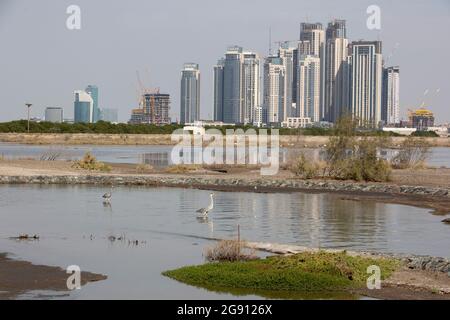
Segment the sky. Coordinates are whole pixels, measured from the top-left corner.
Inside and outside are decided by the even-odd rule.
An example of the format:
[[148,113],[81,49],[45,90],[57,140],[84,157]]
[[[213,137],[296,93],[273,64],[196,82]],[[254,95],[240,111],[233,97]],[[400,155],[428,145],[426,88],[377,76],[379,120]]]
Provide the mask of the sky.
[[[144,87],[159,87],[161,92],[171,94],[171,116],[173,121],[179,118],[179,102],[181,70],[184,62],[199,62],[201,74],[201,118],[210,118],[213,113],[213,66],[230,45],[238,45],[266,56],[269,50],[269,28],[272,41],[295,40],[299,38],[299,26],[301,22],[321,22],[325,25],[334,18],[347,19],[347,33],[350,40],[382,40],[384,58],[391,56],[386,65],[400,65],[401,99],[401,117],[406,118],[407,108],[416,109],[424,102],[435,114],[437,123],[450,122],[450,57],[450,1],[446,0],[250,0],[166,0],[162,1],[76,0],[0,0],[0,121],[7,121],[26,117],[25,102],[33,103],[32,116],[43,117],[45,107],[62,106],[67,119],[73,117],[73,91],[95,83],[99,88],[99,107],[104,108],[118,108],[120,121],[128,121],[131,109],[137,107],[139,86],[135,71],[139,71]],[[66,27],[67,9],[71,4],[81,7],[81,30],[70,30]],[[378,5],[381,10],[381,30],[369,30],[365,24],[369,15],[366,11],[369,5]]]

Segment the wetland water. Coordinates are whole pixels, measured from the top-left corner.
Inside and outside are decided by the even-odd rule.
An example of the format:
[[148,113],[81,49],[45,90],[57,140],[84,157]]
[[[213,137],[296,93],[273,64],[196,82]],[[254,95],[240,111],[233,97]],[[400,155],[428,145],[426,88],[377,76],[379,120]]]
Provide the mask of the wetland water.
[[[341,199],[337,194],[314,194],[294,193],[270,194],[239,192],[215,192],[215,207],[206,223],[197,220],[195,210],[208,205],[210,191],[190,189],[169,188],[120,187],[114,188],[111,206],[104,206],[100,196],[110,189],[101,187],[87,186],[0,185],[0,252],[10,252],[14,257],[40,264],[61,266],[78,265],[84,270],[107,275],[108,280],[88,284],[81,289],[62,296],[57,294],[50,297],[70,299],[87,298],[186,299],[236,298],[234,294],[213,292],[185,285],[161,276],[162,271],[192,264],[203,263],[203,248],[214,243],[202,237],[234,238],[239,224],[242,238],[251,241],[287,243],[315,247],[404,253],[425,254],[448,257],[450,238],[449,226],[441,223],[442,217],[433,215],[426,209],[394,204],[386,204],[367,201],[361,202]],[[8,238],[24,233],[41,236],[38,241],[16,241]],[[258,298],[258,295],[240,293],[242,298]],[[124,236],[125,240],[110,241],[111,236]],[[22,297],[40,298],[36,292]],[[139,245],[130,244],[134,240],[139,240]]]
[[[101,161],[115,163],[129,163],[133,164],[144,163],[150,164],[156,167],[163,167],[171,164],[170,156],[173,146],[119,146],[85,145],[69,146],[31,145],[27,145],[4,143],[0,143],[0,156],[9,159],[30,158],[39,160],[41,156],[47,153],[49,154],[60,153],[58,159],[65,160],[74,160],[82,158],[85,152],[89,151]],[[431,152],[427,160],[427,164],[431,166],[450,168],[450,148],[442,147],[430,148]],[[312,157],[317,160],[323,156],[323,150],[318,148],[306,148],[302,149],[280,148],[280,162],[282,163],[302,152]],[[388,151],[384,156],[392,156],[392,152]]]

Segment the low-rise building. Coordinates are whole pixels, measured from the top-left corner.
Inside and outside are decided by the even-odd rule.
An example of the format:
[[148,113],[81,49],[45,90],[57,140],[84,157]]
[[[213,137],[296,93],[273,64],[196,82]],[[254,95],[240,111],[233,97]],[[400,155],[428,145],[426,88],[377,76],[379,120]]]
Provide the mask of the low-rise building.
[[287,128],[305,128],[307,125],[311,124],[311,118],[307,117],[287,117],[286,120],[281,123],[281,126]]

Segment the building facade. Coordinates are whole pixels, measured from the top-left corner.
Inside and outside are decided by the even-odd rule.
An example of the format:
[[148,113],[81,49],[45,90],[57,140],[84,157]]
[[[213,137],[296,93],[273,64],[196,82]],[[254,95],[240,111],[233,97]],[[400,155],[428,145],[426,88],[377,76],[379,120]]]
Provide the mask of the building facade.
[[256,110],[260,105],[260,60],[257,54],[252,52],[245,52],[242,47],[236,46],[228,48],[224,59],[219,60],[218,64],[214,68],[214,120],[229,123],[245,124],[254,122]]
[[[325,68],[323,67],[325,63],[325,32],[322,23],[301,23],[300,36],[299,52],[297,53],[300,55],[309,55],[314,56],[319,58],[320,77],[319,82],[320,97],[319,108],[319,118],[323,119],[324,112],[323,108],[324,104],[324,92]],[[298,62],[300,65],[300,58]],[[300,95],[297,93],[297,97]]]
[[93,117],[92,122],[97,122],[100,118],[100,111],[98,102],[99,94],[98,87],[94,85],[88,85],[86,89],[84,90],[92,97],[93,101]]
[[298,60],[294,58],[297,53],[297,48],[290,46],[290,42],[283,42],[280,46],[278,55],[282,60],[282,62],[285,68],[285,101],[284,108],[281,121],[285,121],[289,117],[293,117],[296,112],[296,106],[293,100],[294,80],[296,81],[297,77],[293,77],[296,69],[295,64]]
[[101,108],[100,111],[99,120],[112,123],[118,123],[118,111],[117,109],[109,108]]
[[359,125],[374,127],[378,126],[381,120],[382,73],[382,49],[380,41],[356,41],[349,44],[349,56],[348,60],[349,66],[350,96],[349,111],[353,117],[359,121]]
[[320,57],[313,55],[301,55],[299,58],[298,74],[297,105],[299,112],[299,117],[304,118],[309,118],[313,122],[319,122],[321,113],[320,111],[321,101],[321,71],[320,64],[321,66]]
[[170,124],[171,121],[169,116],[170,106],[170,95],[158,93],[147,93],[142,95],[141,102],[141,108],[133,109],[129,123],[132,124],[148,124],[161,125]]
[[63,109],[64,108],[56,107],[47,107],[45,110],[45,121],[49,122],[58,123],[62,123],[64,118]]
[[192,123],[200,119],[200,76],[199,65],[195,63],[185,63],[183,69],[181,72],[181,81],[180,104],[180,123]]
[[223,103],[224,81],[224,63],[225,65],[224,59],[220,59],[214,67],[213,84],[214,90],[213,88],[214,94],[214,117],[213,117],[215,121],[223,121]]
[[285,106],[285,80],[286,70],[281,57],[271,56],[266,58],[264,65],[264,82],[263,109],[264,122],[270,125],[278,125],[283,121]]
[[85,91],[81,90],[74,91],[75,100],[74,98],[74,123],[93,123],[93,101],[92,96]]
[[257,118],[258,117],[257,113],[260,106],[260,59],[257,53],[250,52],[244,52],[243,77],[242,79],[243,83],[243,124],[251,124],[258,123]]
[[324,75],[324,98],[323,115],[322,120],[335,123],[348,107],[349,88],[348,77],[348,40],[346,34],[346,20],[334,20],[328,24],[326,31],[326,35]]
[[398,66],[383,68],[382,99],[382,120],[385,124],[390,125],[395,125],[400,123],[400,72]]

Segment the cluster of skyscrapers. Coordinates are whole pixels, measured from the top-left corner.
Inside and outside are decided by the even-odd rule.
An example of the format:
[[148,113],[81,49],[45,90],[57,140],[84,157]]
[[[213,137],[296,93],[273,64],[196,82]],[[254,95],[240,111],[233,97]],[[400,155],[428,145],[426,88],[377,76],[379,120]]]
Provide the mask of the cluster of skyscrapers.
[[[359,120],[361,125],[377,126],[381,124],[392,125],[399,122],[399,67],[384,67],[383,62],[381,41],[348,41],[346,20],[333,20],[325,29],[321,23],[301,23],[299,40],[279,43],[278,52],[262,59],[257,53],[235,46],[229,47],[225,54],[214,67],[214,120],[234,124],[245,124],[296,127],[334,123],[343,115],[350,115]],[[200,78],[197,64],[194,72],[190,71],[192,64],[188,64],[182,72],[181,107],[181,122],[192,122],[199,119],[199,94]]]
[[88,85],[85,90],[76,90],[74,93],[74,123],[94,123],[100,121],[100,120],[110,122],[118,122],[118,113],[116,109],[104,108],[100,109],[98,103],[99,91],[97,86],[93,85]]

